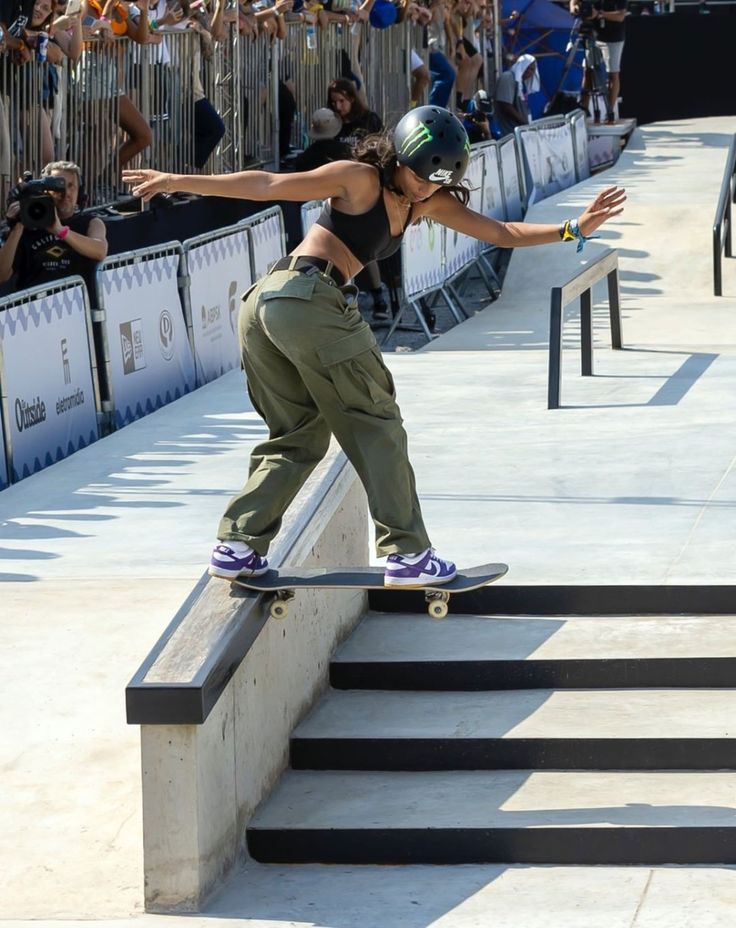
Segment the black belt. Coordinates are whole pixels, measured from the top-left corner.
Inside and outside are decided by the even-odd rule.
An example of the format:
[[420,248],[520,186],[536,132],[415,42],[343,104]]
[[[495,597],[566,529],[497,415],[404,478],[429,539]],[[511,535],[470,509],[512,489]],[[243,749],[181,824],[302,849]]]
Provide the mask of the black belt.
[[320,273],[330,277],[338,287],[344,286],[345,280],[339,269],[334,266],[332,262],[322,258],[310,256],[287,256],[276,261],[269,271],[292,270],[307,274],[312,273]]

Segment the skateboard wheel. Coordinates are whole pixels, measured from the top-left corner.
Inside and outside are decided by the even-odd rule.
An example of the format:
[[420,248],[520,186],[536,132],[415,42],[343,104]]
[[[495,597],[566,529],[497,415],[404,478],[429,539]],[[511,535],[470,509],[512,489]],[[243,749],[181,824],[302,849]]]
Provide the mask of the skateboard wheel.
[[270,606],[269,613],[272,618],[280,620],[286,618],[288,614],[288,604],[283,601],[275,601]]
[[448,613],[448,606],[446,602],[441,600],[437,600],[430,603],[428,607],[428,613],[431,618],[438,620],[444,619]]

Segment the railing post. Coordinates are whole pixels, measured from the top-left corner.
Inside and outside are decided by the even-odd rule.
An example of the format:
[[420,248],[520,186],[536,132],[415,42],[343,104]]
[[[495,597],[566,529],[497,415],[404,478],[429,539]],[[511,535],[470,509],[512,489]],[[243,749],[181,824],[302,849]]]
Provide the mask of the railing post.
[[561,376],[562,330],[563,315],[562,288],[555,287],[551,291],[550,314],[549,359],[548,388],[548,409],[558,409],[560,404]]
[[720,225],[716,225],[713,229],[713,264],[714,296],[722,296],[721,254],[722,250],[721,246]]
[[581,353],[581,376],[593,376],[593,329],[592,306],[592,296],[591,289],[587,288],[580,296]]
[[607,276],[610,326],[611,330],[611,344],[613,349],[623,349],[622,332],[622,327],[620,307],[619,276],[617,265]]

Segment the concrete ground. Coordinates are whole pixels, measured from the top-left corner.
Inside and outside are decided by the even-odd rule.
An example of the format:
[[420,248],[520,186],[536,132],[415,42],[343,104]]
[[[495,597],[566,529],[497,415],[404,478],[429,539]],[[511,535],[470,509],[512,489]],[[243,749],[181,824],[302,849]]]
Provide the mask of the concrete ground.
[[[620,250],[625,351],[606,348],[606,306],[596,306],[596,377],[582,379],[577,371],[577,308],[569,310],[561,410],[546,410],[548,288],[563,283],[582,266],[574,248],[556,245],[514,252],[501,300],[420,352],[388,355],[404,412],[425,516],[437,548],[462,564],[502,560],[510,564],[508,583],[736,583],[736,542],[734,534],[736,425],[731,406],[736,387],[736,262],[724,261],[724,298],[712,298],[710,230],[728,144],[736,128],[736,117],[649,126],[638,130],[615,168],[532,208],[528,220],[557,222],[577,211],[601,186],[619,182],[628,188],[627,210],[581,256],[587,262],[603,244]],[[248,404],[239,373],[233,373],[0,494],[0,612],[2,616],[0,746],[3,798],[0,804],[0,922],[79,920],[143,925],[174,920],[143,915],[138,732],[125,726],[123,687],[203,570],[220,511],[245,474],[248,450],[264,431]],[[628,928],[699,928],[731,924],[736,898],[735,868],[353,867],[272,867],[249,864],[189,926],[230,919],[244,926],[316,925],[325,928],[462,926]]]

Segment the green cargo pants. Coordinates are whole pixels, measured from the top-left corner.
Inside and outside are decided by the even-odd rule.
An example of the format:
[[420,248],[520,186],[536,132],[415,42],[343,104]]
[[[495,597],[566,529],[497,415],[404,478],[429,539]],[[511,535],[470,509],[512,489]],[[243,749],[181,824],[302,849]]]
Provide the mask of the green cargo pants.
[[269,439],[255,447],[251,455],[249,479],[240,493],[231,500],[219,525],[219,539],[245,541],[264,557],[287,508],[327,450],[333,433],[355,468],[367,492],[370,511],[376,527],[377,555],[420,552],[430,546],[416,493],[414,473],[408,459],[406,437],[390,373],[384,365],[373,334],[355,306],[348,304],[342,291],[325,275],[283,270],[266,275],[246,296],[241,307],[239,330],[242,356],[251,403],[269,427]]

